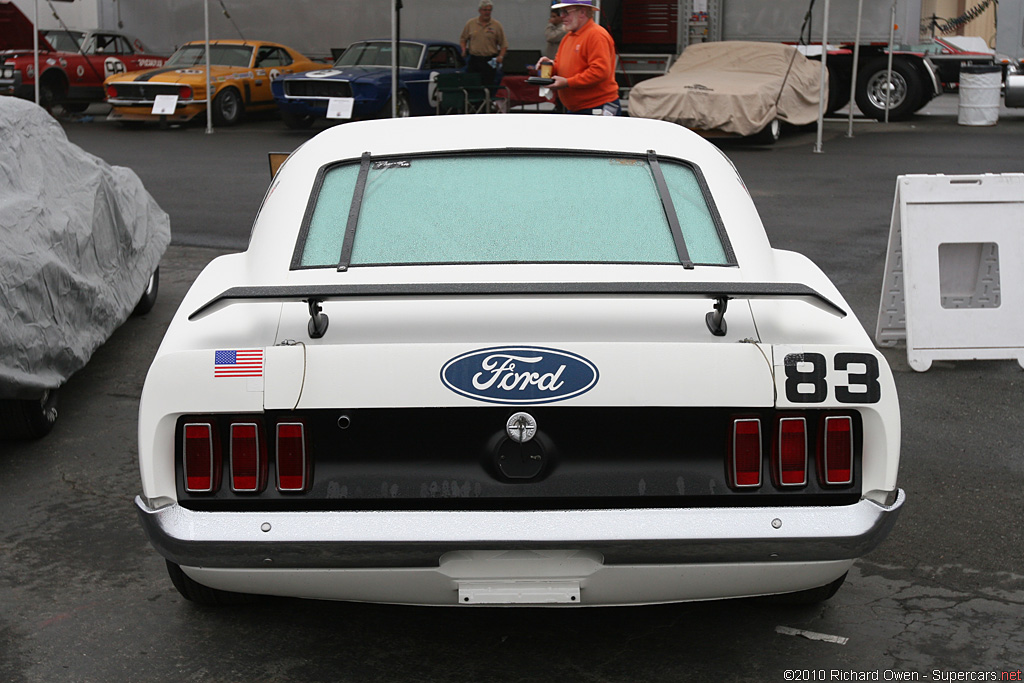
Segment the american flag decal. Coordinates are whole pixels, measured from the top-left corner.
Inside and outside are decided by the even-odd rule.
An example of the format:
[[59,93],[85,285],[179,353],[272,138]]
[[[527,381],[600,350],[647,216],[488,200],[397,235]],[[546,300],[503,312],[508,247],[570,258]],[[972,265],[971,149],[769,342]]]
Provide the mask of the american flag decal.
[[216,350],[214,362],[214,377],[261,377],[263,373],[263,351],[258,349],[245,349],[241,350]]

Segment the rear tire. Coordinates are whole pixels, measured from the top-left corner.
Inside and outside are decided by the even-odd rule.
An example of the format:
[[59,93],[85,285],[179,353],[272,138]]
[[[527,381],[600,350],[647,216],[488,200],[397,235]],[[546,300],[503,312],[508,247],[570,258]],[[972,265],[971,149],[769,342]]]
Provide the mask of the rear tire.
[[753,135],[749,136],[749,140],[754,144],[767,145],[775,144],[781,136],[781,123],[778,119],[774,119],[761,130],[761,131]]
[[841,577],[830,583],[823,586],[796,592],[768,596],[764,599],[773,604],[792,606],[808,606],[817,604],[827,601],[837,593],[847,577],[848,573],[844,573]]
[[144,291],[132,313],[133,316],[139,316],[144,315],[151,311],[156,302],[159,288],[159,265],[153,273],[147,284],[146,290]]
[[834,68],[830,61],[827,67],[829,80],[828,85],[827,108],[826,115],[829,116],[842,109],[850,102],[850,84],[848,78],[843,78],[837,68]]
[[243,593],[237,593],[210,588],[195,581],[186,575],[179,565],[168,560],[166,562],[168,573],[174,586],[182,597],[194,603],[206,606],[227,606],[249,604],[256,601],[257,596]]
[[32,400],[7,399],[0,401],[0,439],[24,440],[41,438],[51,432],[58,417],[58,389],[46,390],[41,398]]

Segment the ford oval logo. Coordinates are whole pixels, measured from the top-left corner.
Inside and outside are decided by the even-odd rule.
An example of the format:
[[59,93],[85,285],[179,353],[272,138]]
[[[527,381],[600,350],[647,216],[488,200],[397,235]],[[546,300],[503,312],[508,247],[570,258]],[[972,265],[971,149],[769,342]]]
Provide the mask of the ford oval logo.
[[441,379],[445,386],[457,393],[476,400],[504,404],[534,404],[561,401],[583,394],[596,385],[599,375],[596,365],[581,356],[556,349],[525,346],[509,346],[475,350],[449,360],[441,369]]

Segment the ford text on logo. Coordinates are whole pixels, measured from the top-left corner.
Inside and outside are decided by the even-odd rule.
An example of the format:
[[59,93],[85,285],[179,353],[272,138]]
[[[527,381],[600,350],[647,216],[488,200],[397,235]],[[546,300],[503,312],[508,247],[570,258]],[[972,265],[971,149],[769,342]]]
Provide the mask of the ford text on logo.
[[559,401],[583,394],[595,386],[599,376],[596,366],[581,356],[556,349],[522,346],[511,346],[475,350],[449,360],[441,369],[441,380],[448,388],[457,393],[481,401],[505,404],[535,404]]

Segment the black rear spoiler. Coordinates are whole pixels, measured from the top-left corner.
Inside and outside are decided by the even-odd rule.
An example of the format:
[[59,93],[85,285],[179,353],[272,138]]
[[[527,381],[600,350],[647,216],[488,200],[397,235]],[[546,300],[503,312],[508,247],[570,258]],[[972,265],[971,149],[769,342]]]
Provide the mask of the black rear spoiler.
[[548,283],[417,283],[395,284],[305,285],[246,287],[229,288],[198,308],[187,317],[191,321],[197,320],[223,307],[234,303],[253,302],[283,303],[300,301],[308,304],[311,319],[308,329],[312,338],[322,337],[329,321],[319,305],[328,300],[373,297],[404,298],[425,298],[483,296],[668,296],[716,300],[713,312],[708,313],[706,318],[709,329],[715,336],[724,336],[726,328],[724,316],[728,301],[732,299],[792,299],[804,301],[841,318],[847,315],[846,311],[828,298],[806,285],[797,283],[690,282],[570,282]]

